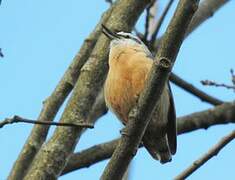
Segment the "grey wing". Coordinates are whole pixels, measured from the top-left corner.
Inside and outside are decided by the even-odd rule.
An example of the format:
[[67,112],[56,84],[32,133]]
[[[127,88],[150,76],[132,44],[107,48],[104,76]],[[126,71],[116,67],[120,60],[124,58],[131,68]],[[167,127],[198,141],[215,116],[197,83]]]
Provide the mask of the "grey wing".
[[171,153],[174,154],[176,153],[177,145],[177,135],[176,118],[176,114],[175,109],[174,102],[171,89],[169,82],[168,81],[168,86],[169,92],[168,90],[169,98],[169,105],[168,116],[167,131],[167,135],[170,148]]

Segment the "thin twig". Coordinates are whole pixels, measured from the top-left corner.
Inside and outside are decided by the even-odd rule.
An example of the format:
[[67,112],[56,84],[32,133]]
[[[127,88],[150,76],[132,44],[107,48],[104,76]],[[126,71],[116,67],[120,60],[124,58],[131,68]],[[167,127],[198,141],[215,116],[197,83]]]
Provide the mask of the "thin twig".
[[235,91],[235,86],[233,85],[229,85],[222,83],[218,83],[214,81],[208,80],[203,80],[201,81],[202,85],[207,86],[222,87],[229,89],[231,89]]
[[224,137],[214,146],[206,153],[201,157],[197,160],[193,162],[190,166],[177,176],[173,179],[177,180],[181,180],[185,179],[189,176],[204,164],[210,159],[214,156],[216,156],[220,151],[223,148],[230,142],[235,138],[235,131],[234,129],[231,133]]
[[157,23],[154,29],[153,33],[151,37],[149,45],[150,44],[152,46],[154,44],[155,40],[156,39],[161,26],[162,26],[162,24],[170,8],[173,3],[174,0],[169,0],[169,1],[164,10]]
[[228,85],[223,83],[218,83],[214,81],[210,80],[201,80],[202,85],[207,86],[222,87],[229,89],[232,89],[235,93],[235,77],[233,69],[230,70],[231,75],[231,79],[232,85]]
[[235,86],[235,77],[234,70],[232,69],[230,70],[231,76],[231,80],[234,86]]
[[149,27],[148,38],[151,37],[154,30],[154,28],[155,26],[158,13],[157,13],[159,9],[158,7],[159,5],[159,1],[157,0],[152,0],[154,1],[153,4],[150,9],[150,13],[151,15],[149,21]]
[[154,5],[154,1],[151,1],[151,2],[146,9],[146,13],[145,26],[145,31],[143,39],[145,43],[146,41],[147,43],[147,39],[149,34],[149,29],[150,21],[153,15],[151,14],[150,10],[153,5]]
[[208,80],[203,80],[200,82],[204,85],[208,86],[223,87],[224,87],[228,89],[235,89],[235,86],[231,85],[229,85],[222,83],[218,83],[214,81]]
[[220,100],[207,94],[194,86],[181,78],[175,74],[173,73],[171,73],[170,78],[171,82],[172,82],[178,86],[182,88],[188,92],[194,95],[203,101],[207,102],[213,105],[219,105],[223,103],[224,102]]
[[19,116],[15,116],[12,118],[7,118],[4,120],[0,122],[0,128],[1,128],[6,125],[9,124],[18,123],[20,122],[25,123],[36,124],[43,125],[47,125],[62,126],[79,127],[94,128],[93,124],[85,123],[65,123],[45,121],[37,121],[23,118]]

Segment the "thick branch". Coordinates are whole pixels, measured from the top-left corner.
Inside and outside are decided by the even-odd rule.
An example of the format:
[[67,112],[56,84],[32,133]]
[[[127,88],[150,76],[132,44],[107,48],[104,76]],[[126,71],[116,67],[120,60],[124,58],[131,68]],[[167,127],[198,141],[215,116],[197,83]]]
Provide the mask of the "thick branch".
[[181,0],[178,5],[175,13],[166,31],[163,38],[149,77],[146,86],[144,90],[141,94],[138,102],[136,107],[131,110],[125,132],[122,136],[119,144],[115,150],[110,160],[103,173],[101,178],[102,180],[117,179],[117,180],[122,178],[129,164],[136,152],[138,148],[140,142],[144,134],[146,128],[150,119],[151,113],[154,108],[155,104],[160,97],[164,87],[168,79],[169,73],[175,60],[184,37],[187,28],[195,11],[196,11],[199,1],[195,0],[191,1],[185,0]]
[[202,100],[202,101],[207,102],[213,105],[219,105],[223,103],[224,102],[220,100],[207,94],[194,86],[191,84],[187,82],[175,74],[173,73],[171,73],[170,78],[171,82],[172,82],[178,86],[182,88],[188,92],[194,95]]
[[182,133],[186,133],[196,129],[206,129],[211,126],[213,125],[220,124],[226,124],[231,122],[235,122],[235,102],[231,102],[233,103],[225,103],[221,105],[215,107],[215,108],[200,112],[193,113],[190,115],[184,116],[180,118],[177,119],[178,130],[180,134]]
[[105,100],[104,99],[104,95],[103,90],[102,88],[96,98],[95,102],[92,107],[87,119],[87,121],[93,124],[95,124],[95,123],[99,118],[107,113],[108,109],[106,106]]
[[[79,78],[76,83],[73,93],[63,113],[60,122],[86,122],[93,105],[95,101],[96,97],[102,86],[107,72],[107,61],[109,40],[104,36],[100,36],[91,54],[89,59],[82,69]],[[68,128],[61,127],[56,129],[52,137],[40,150],[37,154],[25,178],[26,179],[56,179],[63,169],[69,156],[73,151],[82,132],[83,128]],[[118,0],[113,5],[113,11],[107,23],[109,28],[119,30],[130,31],[141,13],[149,2],[149,0],[138,1],[134,0]]]
[[[230,103],[225,103],[214,108],[195,113],[178,118],[177,119],[177,129],[178,135],[182,134],[201,129],[206,129],[212,126],[217,125],[231,123],[235,123],[235,101]],[[118,144],[120,138],[115,140],[101,144],[93,146],[89,148],[78,153],[73,154],[69,160],[67,165],[62,174],[65,174],[70,172],[81,168],[88,167],[103,160],[110,158]]]
[[[87,60],[101,32],[101,28],[100,24],[106,22],[112,11],[111,7],[102,17],[100,23],[96,27],[92,33],[87,37],[79,52],[74,58],[71,64],[68,68],[57,86],[50,96],[43,102],[43,107],[37,120],[40,121],[53,121],[53,120],[59,109],[65,100],[68,95],[72,90],[75,83],[80,73],[81,68]],[[43,126],[35,125],[32,130],[21,152],[12,169],[8,178],[9,180],[22,179],[36,154],[45,140],[48,132],[49,128],[48,126]]]
[[206,153],[200,157],[200,158],[193,162],[193,164],[191,165],[181,173],[173,179],[178,180],[186,179],[188,177],[199,168],[204,164],[210,159],[214,156],[215,156],[230,142],[235,138],[235,130],[231,132],[231,133],[224,137],[215,145]]
[[115,140],[104,143],[98,145],[92,146],[92,147],[80,152],[74,154],[70,157],[68,162],[66,166],[61,175],[63,175],[73,171],[81,168],[88,167],[96,163],[109,158],[111,157],[120,139],[115,139]]

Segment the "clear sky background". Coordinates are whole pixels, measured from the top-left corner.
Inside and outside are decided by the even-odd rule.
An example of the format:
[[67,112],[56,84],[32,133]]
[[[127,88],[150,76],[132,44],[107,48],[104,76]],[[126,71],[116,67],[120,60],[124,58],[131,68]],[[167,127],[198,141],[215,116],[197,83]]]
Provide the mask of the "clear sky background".
[[[26,118],[36,119],[42,107],[42,101],[48,97],[53,90],[82,44],[84,38],[88,36],[99,20],[101,15],[109,6],[104,0],[86,1],[72,0],[68,1],[44,0],[26,0],[22,1],[16,0],[3,0],[0,9],[0,46],[5,56],[0,61],[0,120],[15,115],[19,115]],[[229,68],[235,68],[235,35],[234,11],[235,1],[231,1],[185,40],[182,46],[173,71],[203,90],[225,101],[230,101],[234,99],[234,92],[222,88],[204,87],[200,84],[200,80],[206,79],[215,80],[219,82],[230,83]],[[178,151],[171,163],[163,165],[152,159],[145,149],[139,150],[131,166],[131,180],[154,179],[171,179],[179,173],[206,151],[222,137],[234,129],[234,124],[213,127],[206,130],[201,130],[178,137]],[[7,125],[0,130],[0,180],[5,180],[22,147],[32,128],[32,125],[21,124]],[[189,178],[194,180],[203,179],[235,179],[234,163],[235,159],[235,141],[227,146],[214,158],[207,163]],[[121,123],[110,113],[98,122],[93,130],[88,130],[81,139],[76,149],[78,151],[91,146],[120,136],[119,131],[122,127]],[[207,109],[212,107],[173,85],[173,91],[178,117],[186,114]],[[90,179],[98,179],[108,161],[104,161],[90,167],[62,176],[60,180],[79,179],[83,180]],[[138,30],[143,30],[143,15],[137,26]],[[171,14],[169,14],[163,26],[165,28]],[[161,3],[159,9],[161,12],[165,4]],[[57,115],[56,120],[60,118],[61,112]],[[172,14],[177,1],[171,9]],[[49,135],[53,133],[54,128],[52,128]]]

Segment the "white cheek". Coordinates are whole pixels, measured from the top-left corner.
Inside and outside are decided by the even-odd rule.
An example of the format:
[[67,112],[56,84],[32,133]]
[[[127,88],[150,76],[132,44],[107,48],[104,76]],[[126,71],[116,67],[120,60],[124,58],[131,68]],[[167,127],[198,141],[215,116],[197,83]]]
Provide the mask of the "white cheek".
[[115,40],[117,39],[113,40],[112,40],[110,44],[110,48],[111,48],[120,44],[121,43],[120,40]]

